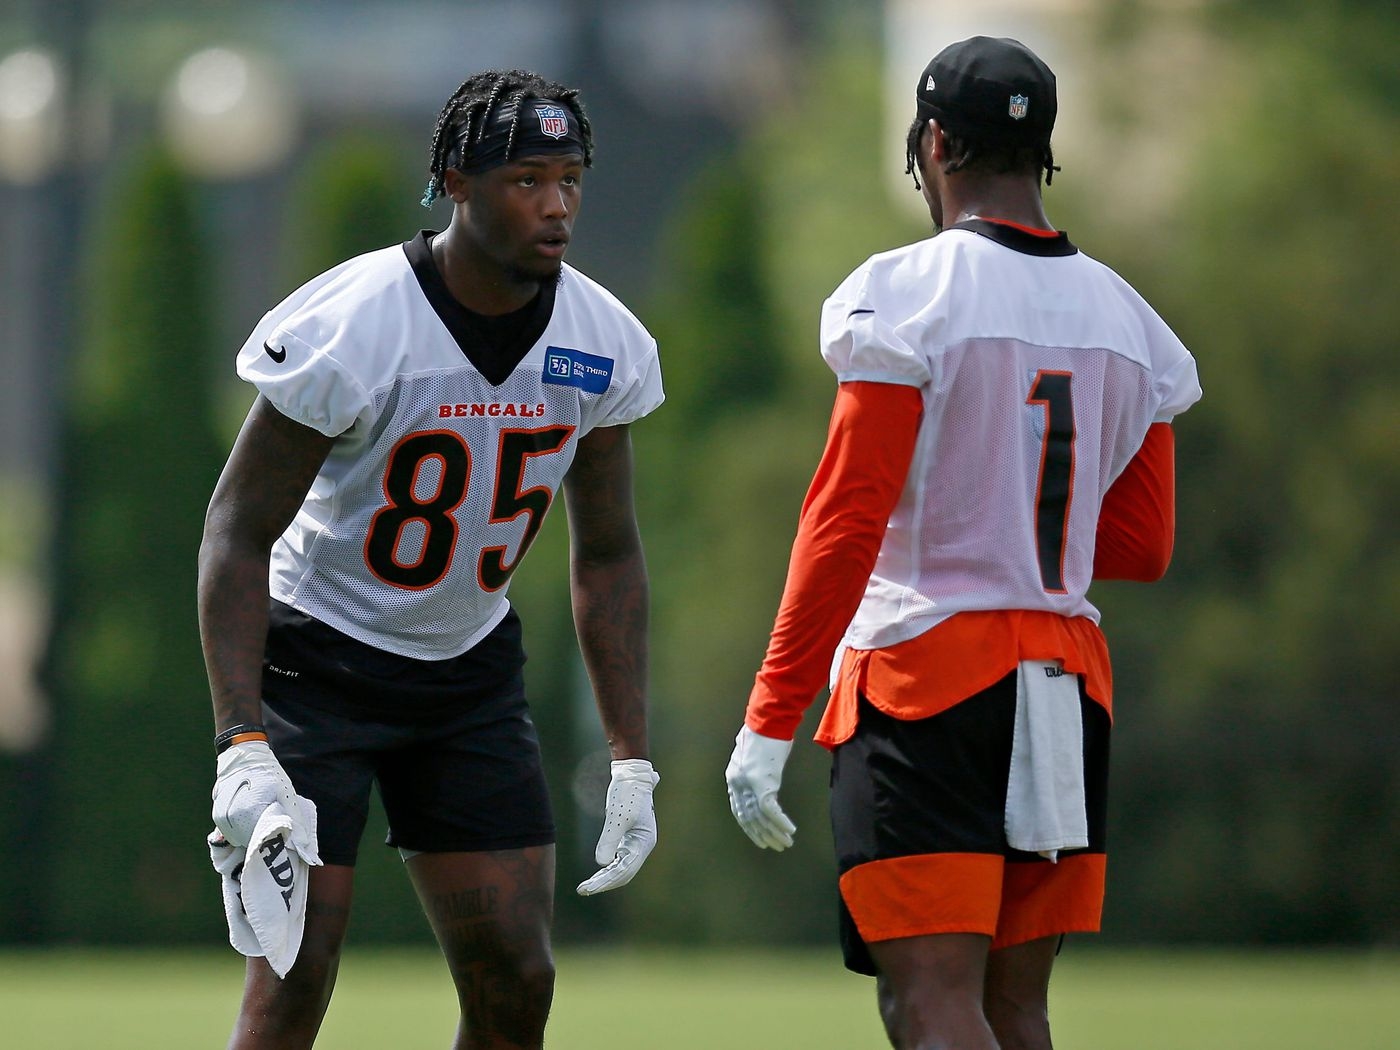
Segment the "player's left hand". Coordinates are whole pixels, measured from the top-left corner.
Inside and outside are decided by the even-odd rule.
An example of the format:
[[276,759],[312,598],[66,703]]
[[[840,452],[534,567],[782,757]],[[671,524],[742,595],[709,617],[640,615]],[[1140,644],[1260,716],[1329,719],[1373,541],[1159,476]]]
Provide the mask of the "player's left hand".
[[624,759],[611,762],[611,780],[607,794],[605,823],[595,850],[595,860],[604,867],[577,887],[579,895],[593,895],[625,885],[635,876],[656,844],[657,832],[653,803],[653,791],[660,778],[646,759]]
[[758,847],[781,851],[791,846],[796,827],[777,802],[783,771],[794,741],[772,738],[755,732],[744,724],[736,737],[735,746],[725,773],[731,811],[741,828]]

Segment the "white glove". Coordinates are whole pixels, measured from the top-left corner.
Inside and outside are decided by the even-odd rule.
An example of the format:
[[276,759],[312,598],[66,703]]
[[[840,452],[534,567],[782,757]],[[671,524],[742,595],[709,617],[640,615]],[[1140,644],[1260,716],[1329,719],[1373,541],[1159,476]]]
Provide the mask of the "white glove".
[[213,790],[212,818],[216,827],[230,845],[240,848],[248,847],[259,820],[270,805],[278,802],[292,821],[293,828],[311,828],[312,841],[301,843],[303,856],[316,857],[313,816],[303,814],[302,807],[311,803],[297,795],[290,781],[266,742],[251,741],[233,745],[218,756],[216,781]]
[[595,850],[595,860],[604,867],[577,887],[577,894],[590,895],[614,889],[631,881],[656,845],[657,833],[653,802],[653,791],[660,778],[646,759],[625,759],[611,762],[611,781],[607,793],[605,823]]
[[221,877],[221,888],[230,944],[245,957],[265,957],[279,978],[284,978],[296,959],[304,937],[310,867],[322,864],[316,852],[315,806],[311,799],[299,798],[299,824],[276,801],[266,807],[247,848],[231,846],[217,828],[207,838],[211,861]]
[[734,749],[725,772],[731,811],[740,827],[758,847],[781,851],[792,845],[795,826],[779,805],[777,797],[784,767],[793,745],[792,740],[782,740],[760,735],[744,724],[737,735]]

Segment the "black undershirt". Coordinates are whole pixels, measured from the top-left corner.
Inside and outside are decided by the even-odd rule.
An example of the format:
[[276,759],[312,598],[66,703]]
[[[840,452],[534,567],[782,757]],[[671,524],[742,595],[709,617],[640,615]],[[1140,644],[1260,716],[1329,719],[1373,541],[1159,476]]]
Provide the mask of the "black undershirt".
[[403,249],[424,295],[467,359],[492,386],[503,383],[543,334],[552,316],[558,285],[557,280],[541,280],[538,293],[520,309],[501,315],[483,315],[464,306],[449,291],[432,257],[431,242],[436,233],[422,230],[419,235],[403,244]]

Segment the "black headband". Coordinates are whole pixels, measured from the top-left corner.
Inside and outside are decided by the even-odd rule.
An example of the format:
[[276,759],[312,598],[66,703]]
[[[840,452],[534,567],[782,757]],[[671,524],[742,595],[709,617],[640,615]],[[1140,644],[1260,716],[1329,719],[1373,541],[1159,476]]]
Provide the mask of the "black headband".
[[466,129],[455,147],[448,164],[464,174],[476,174],[502,165],[516,158],[536,155],[587,154],[578,120],[569,108],[551,100],[526,99],[517,103],[496,108],[484,130],[479,130],[474,122]]

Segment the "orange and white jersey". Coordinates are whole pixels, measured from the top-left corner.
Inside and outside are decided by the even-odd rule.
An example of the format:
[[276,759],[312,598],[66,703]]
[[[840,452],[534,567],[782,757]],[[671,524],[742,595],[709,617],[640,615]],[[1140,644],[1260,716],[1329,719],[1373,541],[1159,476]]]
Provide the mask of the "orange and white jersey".
[[1201,397],[1194,359],[1150,306],[1113,271],[1083,254],[1063,235],[1042,235],[1003,223],[975,220],[945,229],[939,236],[870,258],[839,286],[822,308],[822,354],[840,381],[903,384],[921,391],[923,411],[911,467],[844,645],[857,649],[883,648],[916,637],[958,612],[987,610],[1040,610],[1098,621],[1098,612],[1087,599],[1101,500],[1141,445],[1150,424],[1171,419]]
[[509,578],[536,534],[583,437],[595,427],[628,423],[651,412],[664,399],[655,342],[636,318],[605,289],[566,264],[558,284],[545,287],[522,328],[521,357],[484,376],[477,324],[440,282],[425,236],[350,260],[307,283],[263,318],[238,354],[238,373],[287,416],[337,439],[294,520],[272,549],[270,595],[362,642],[415,659],[445,659],[464,653],[506,616]]

